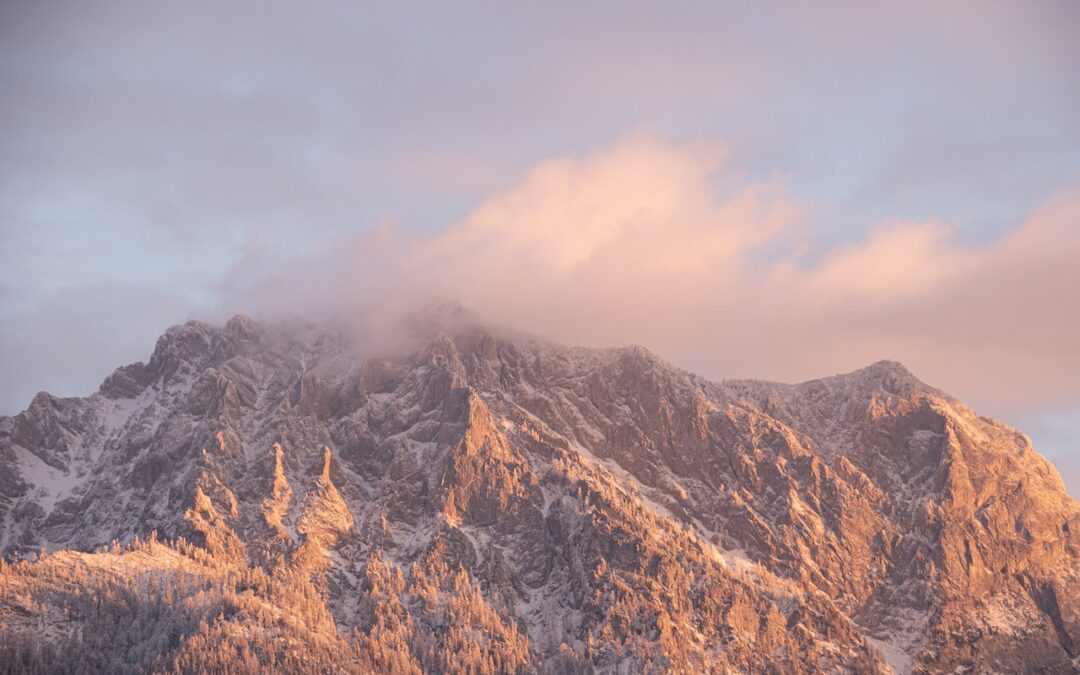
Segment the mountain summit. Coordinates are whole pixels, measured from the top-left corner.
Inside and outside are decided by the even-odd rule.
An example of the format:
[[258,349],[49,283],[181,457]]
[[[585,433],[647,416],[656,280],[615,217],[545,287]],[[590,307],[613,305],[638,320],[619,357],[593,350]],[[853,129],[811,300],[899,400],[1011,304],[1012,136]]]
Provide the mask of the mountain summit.
[[0,551],[10,562],[0,566],[0,670],[60,672],[263,672],[719,672],[1077,672],[1080,668],[1080,505],[1068,496],[1057,473],[1020,432],[976,413],[889,360],[852,373],[794,385],[747,380],[713,382],[675,368],[641,347],[585,350],[487,327],[460,310],[441,307],[408,321],[409,349],[390,357],[367,352],[344,329],[269,325],[239,315],[221,327],[195,321],[168,329],[148,362],[121,367],[89,398],[35,397],[26,412],[0,419]]

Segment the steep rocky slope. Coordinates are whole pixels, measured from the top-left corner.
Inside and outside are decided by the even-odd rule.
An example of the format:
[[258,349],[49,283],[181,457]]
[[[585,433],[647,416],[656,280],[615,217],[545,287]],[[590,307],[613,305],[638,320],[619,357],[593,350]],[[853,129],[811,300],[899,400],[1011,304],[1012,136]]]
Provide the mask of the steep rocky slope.
[[221,328],[193,321],[163,334],[148,363],[121,367],[86,399],[59,399],[42,393],[18,417],[0,419],[0,549],[9,559],[36,558],[0,568],[0,663],[69,672],[103,663],[111,669],[198,671],[228,662],[241,672],[264,668],[404,672],[1076,672],[1080,666],[1080,506],[1068,497],[1055,470],[1021,434],[924,385],[897,363],[882,362],[853,373],[792,386],[751,381],[710,382],[670,366],[640,347],[604,351],[572,348],[485,327],[458,309],[444,307],[412,318],[401,341],[414,346],[391,358],[367,353],[344,331],[308,326],[267,326],[238,315]]

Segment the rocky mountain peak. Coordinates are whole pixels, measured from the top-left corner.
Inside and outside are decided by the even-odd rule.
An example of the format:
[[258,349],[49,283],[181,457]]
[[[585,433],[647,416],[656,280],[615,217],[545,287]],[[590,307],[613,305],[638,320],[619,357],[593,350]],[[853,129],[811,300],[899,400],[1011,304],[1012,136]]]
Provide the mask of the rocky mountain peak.
[[[1025,436],[922,383],[898,363],[884,360],[852,373],[791,385],[750,380],[713,382],[678,369],[641,347],[586,350],[486,326],[459,306],[443,303],[406,319],[399,348],[372,354],[340,328],[265,324],[238,314],[221,327],[193,321],[165,332],[147,363],[121,367],[89,398],[38,396],[20,416],[0,419],[0,553],[13,560],[52,550],[54,554],[0,569],[0,657],[19,647],[19,635],[42,635],[49,648],[32,652],[62,672],[77,648],[154,670],[166,663],[196,664],[241,643],[257,645],[251,656],[263,669],[293,662],[270,636],[280,636],[310,663],[356,663],[359,671],[442,672],[486,668],[500,672],[731,671],[818,672],[1073,671],[1079,667],[1080,508]],[[180,636],[132,642],[110,632],[133,621],[124,612],[138,612],[147,635]],[[74,620],[104,648],[61,639]],[[175,589],[172,604],[147,585],[152,578]]]
[[250,317],[244,314],[236,314],[227,321],[224,327],[224,333],[231,338],[236,340],[251,341],[257,340],[262,334],[264,329],[260,324]]

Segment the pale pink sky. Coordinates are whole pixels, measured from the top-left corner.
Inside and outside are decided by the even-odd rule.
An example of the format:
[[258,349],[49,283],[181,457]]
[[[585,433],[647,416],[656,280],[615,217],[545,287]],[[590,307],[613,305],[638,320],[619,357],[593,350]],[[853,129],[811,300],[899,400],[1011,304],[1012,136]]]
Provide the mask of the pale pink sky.
[[493,320],[587,345],[637,343],[712,378],[752,376],[794,381],[853,369],[883,358],[900,359],[921,378],[1028,432],[1080,493],[1080,297],[1080,40],[1080,4],[1070,1],[990,2],[868,4],[857,2],[498,4],[328,3],[311,12],[286,3],[5,3],[0,6],[0,367],[0,412],[17,413],[40,388],[63,394],[87,394],[114,366],[145,357],[163,328],[190,317],[220,319],[237,310],[267,317],[348,310],[432,294],[455,297]]

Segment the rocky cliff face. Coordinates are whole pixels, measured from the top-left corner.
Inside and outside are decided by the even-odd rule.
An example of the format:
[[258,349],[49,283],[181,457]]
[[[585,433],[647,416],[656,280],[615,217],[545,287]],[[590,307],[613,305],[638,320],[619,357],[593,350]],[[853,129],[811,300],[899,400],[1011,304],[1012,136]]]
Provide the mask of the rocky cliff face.
[[[269,667],[367,672],[1078,672],[1080,656],[1080,505],[1068,497],[1055,470],[1020,433],[974,412],[889,361],[846,375],[791,386],[753,381],[710,382],[672,367],[641,348],[590,351],[489,330],[458,310],[444,308],[410,323],[407,354],[379,359],[352,344],[347,333],[308,327],[264,326],[240,315],[221,328],[191,321],[162,335],[149,362],[120,368],[89,398],[64,400],[40,393],[23,414],[0,420],[0,549],[7,558],[39,558],[0,567],[0,661],[61,671],[78,662],[116,669],[200,670],[228,663],[240,671]],[[137,641],[116,627],[139,623]]]

